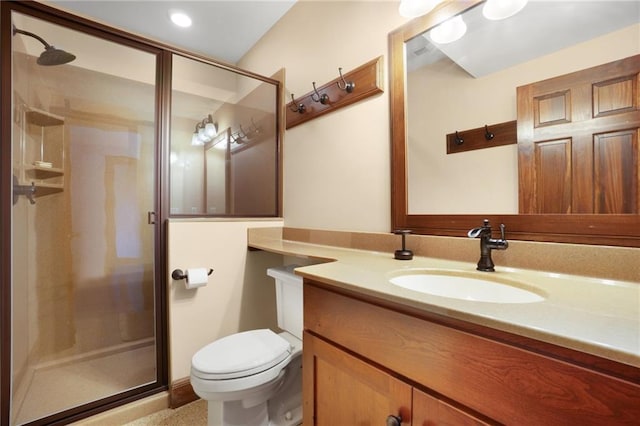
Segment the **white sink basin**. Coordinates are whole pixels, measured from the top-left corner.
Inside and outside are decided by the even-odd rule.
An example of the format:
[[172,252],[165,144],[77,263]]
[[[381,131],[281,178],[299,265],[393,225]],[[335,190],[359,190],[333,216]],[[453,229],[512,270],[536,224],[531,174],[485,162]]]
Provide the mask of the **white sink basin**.
[[390,279],[391,283],[397,286],[419,292],[444,297],[477,302],[508,303],[531,303],[543,301],[544,297],[538,292],[532,291],[517,283],[504,280],[500,282],[492,279],[486,279],[466,276],[453,273],[423,272],[413,271],[398,275]]

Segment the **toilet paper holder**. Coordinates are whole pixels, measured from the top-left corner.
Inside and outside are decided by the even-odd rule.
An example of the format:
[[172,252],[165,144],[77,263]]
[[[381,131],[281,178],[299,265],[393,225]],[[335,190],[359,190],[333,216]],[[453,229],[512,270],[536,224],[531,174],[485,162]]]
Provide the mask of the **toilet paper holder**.
[[[182,280],[187,278],[187,275],[180,269],[176,269],[172,271],[171,277],[175,280]],[[209,267],[208,274],[206,275],[211,275],[214,270],[210,268]]]

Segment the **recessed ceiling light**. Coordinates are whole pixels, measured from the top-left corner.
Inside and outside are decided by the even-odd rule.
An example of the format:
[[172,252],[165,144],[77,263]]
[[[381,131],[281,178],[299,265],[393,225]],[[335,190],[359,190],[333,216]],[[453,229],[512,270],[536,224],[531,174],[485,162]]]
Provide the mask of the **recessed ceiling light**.
[[173,10],[169,12],[169,16],[171,20],[175,25],[186,28],[191,26],[192,22],[191,18],[185,13],[181,11]]

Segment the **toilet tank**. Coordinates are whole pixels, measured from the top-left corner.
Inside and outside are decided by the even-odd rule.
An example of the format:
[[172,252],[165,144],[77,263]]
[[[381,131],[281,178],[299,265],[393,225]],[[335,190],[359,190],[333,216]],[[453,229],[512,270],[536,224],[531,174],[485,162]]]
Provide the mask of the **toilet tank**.
[[277,321],[280,328],[288,332],[302,340],[303,320],[303,296],[302,277],[295,275],[293,271],[299,265],[290,265],[281,267],[275,267],[267,269],[267,274],[275,279],[277,311]]

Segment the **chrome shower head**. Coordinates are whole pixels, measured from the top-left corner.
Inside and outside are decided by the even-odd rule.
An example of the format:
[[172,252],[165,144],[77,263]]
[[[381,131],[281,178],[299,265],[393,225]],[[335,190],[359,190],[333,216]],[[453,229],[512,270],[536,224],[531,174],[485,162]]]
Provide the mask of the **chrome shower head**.
[[63,50],[55,48],[55,47],[49,44],[41,37],[33,33],[16,28],[14,24],[13,29],[13,35],[20,34],[26,35],[34,38],[41,42],[44,45],[45,49],[41,54],[37,60],[37,64],[44,66],[50,66],[68,63],[76,59],[76,56]]

